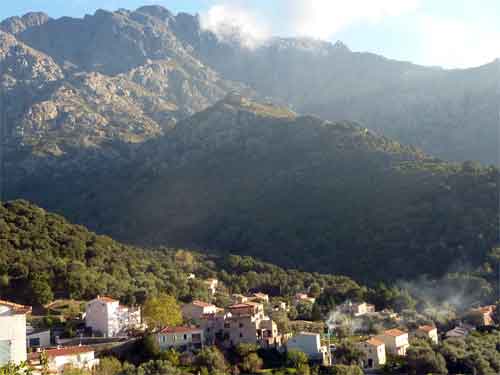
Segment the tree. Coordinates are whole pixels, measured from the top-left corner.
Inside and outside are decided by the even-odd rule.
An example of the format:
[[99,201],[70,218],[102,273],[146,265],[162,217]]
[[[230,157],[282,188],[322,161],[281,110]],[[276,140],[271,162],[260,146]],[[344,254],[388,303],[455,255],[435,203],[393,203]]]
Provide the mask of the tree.
[[10,362],[5,365],[1,367],[0,368],[0,375],[31,375],[32,373],[31,369],[26,362],[25,362],[18,365]]
[[182,314],[179,306],[176,300],[173,296],[162,294],[157,297],[149,298],[146,302],[143,308],[143,316],[150,329],[156,329],[169,326],[179,326],[182,322]]
[[52,301],[54,297],[52,290],[47,278],[41,275],[36,275],[31,281],[30,285],[32,293],[37,304],[42,305]]
[[332,367],[332,374],[335,375],[362,375],[364,374],[362,370],[359,366],[351,365],[345,365],[337,364]]
[[261,369],[263,365],[263,360],[259,357],[257,353],[250,353],[244,357],[242,363],[241,361],[240,367],[243,372],[250,373],[255,373]]
[[309,295],[314,298],[318,298],[320,296],[321,292],[321,288],[319,284],[315,282],[316,283],[312,283],[309,288]]
[[357,365],[361,359],[363,354],[352,342],[347,340],[343,340],[337,347],[334,353],[335,362],[339,364],[348,365]]
[[292,349],[287,352],[287,354],[286,361],[288,366],[291,367],[298,369],[301,365],[305,365],[308,364],[308,356],[303,352],[298,350]]
[[100,359],[99,364],[97,368],[97,373],[100,375],[116,375],[121,373],[123,369],[122,363],[116,358],[114,357],[105,357]]
[[228,367],[227,363],[222,353],[215,347],[206,347],[200,351],[195,360],[195,364],[200,371],[206,370],[212,373],[215,372],[226,372]]
[[422,340],[414,341],[407,352],[407,361],[409,373],[411,375],[416,375],[432,373],[433,374],[447,374],[446,362],[444,358],[440,353],[436,353],[426,341]]

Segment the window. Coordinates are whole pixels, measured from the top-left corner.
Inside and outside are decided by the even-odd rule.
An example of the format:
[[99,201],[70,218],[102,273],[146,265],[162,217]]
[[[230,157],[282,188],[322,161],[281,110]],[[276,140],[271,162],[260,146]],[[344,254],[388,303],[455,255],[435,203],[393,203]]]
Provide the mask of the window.
[[29,347],[39,347],[40,345],[40,338],[30,338],[29,341]]
[[9,340],[0,340],[0,366],[7,364],[11,359],[11,341]]
[[187,340],[187,334],[184,334],[184,340]]
[[239,328],[243,328],[244,324],[243,326],[243,323],[239,323]]
[[239,337],[242,338],[243,336],[242,332],[241,334],[240,332]]

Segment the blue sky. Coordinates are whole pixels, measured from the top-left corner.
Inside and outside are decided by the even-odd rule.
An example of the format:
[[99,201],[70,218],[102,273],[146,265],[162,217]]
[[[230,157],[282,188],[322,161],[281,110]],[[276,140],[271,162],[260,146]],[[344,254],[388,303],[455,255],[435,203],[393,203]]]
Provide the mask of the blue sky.
[[305,36],[330,40],[341,40],[353,50],[375,52],[390,58],[405,60],[427,65],[438,65],[450,68],[478,66],[500,56],[500,0],[285,0],[15,0],[4,0],[0,10],[0,18],[23,14],[29,11],[38,10],[44,11],[54,18],[65,16],[80,17],[101,8],[113,10],[120,8],[134,9],[144,4],[160,4],[175,12],[200,13],[206,27],[218,32],[225,23],[236,23],[254,40],[262,40],[272,35],[295,36]]

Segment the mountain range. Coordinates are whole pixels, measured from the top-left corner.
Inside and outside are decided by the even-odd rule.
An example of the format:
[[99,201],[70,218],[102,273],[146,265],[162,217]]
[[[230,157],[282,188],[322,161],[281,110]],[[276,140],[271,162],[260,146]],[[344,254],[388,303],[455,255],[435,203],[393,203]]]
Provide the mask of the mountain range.
[[157,5],[130,11],[98,11],[81,19],[67,18],[53,19],[39,12],[10,18],[0,23],[0,107],[5,155],[4,186],[7,198],[25,198],[100,232],[137,245],[166,245],[248,254],[283,265],[327,272],[339,272],[365,280],[408,278],[424,273],[439,275],[458,263],[479,264],[498,238],[498,169],[465,160],[495,163],[497,148],[499,60],[475,69],[449,71],[390,60],[374,54],[351,52],[345,45],[305,39],[274,38],[252,49],[244,45],[236,34],[229,40],[202,28],[198,17],[183,13],[176,15]]

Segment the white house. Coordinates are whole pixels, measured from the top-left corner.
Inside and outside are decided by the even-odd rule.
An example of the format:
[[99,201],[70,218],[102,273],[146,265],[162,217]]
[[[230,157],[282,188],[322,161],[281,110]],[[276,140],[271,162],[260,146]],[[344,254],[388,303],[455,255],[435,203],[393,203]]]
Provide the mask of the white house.
[[376,336],[376,339],[383,341],[386,347],[386,350],[393,355],[406,356],[406,352],[409,346],[409,336],[407,332],[402,331],[398,329],[390,329],[381,334]]
[[438,336],[438,332],[436,327],[429,325],[422,325],[417,328],[414,333],[414,336],[420,338],[429,339],[432,343],[437,344],[439,340]]
[[51,346],[51,333],[50,329],[35,329],[28,325],[27,330],[26,345],[28,349],[39,348],[47,348]]
[[26,314],[31,313],[31,307],[20,305],[6,301],[0,301],[0,366],[7,364],[8,362],[12,362],[18,364],[27,360],[26,341]]
[[206,280],[204,280],[204,284],[207,286],[209,294],[213,295],[216,293],[218,285],[218,280],[214,278],[210,278]]
[[91,327],[93,332],[102,334],[105,337],[110,337],[125,336],[130,329],[141,327],[141,313],[139,307],[129,307],[120,305],[119,301],[108,297],[99,296],[88,302],[86,306],[85,322],[87,327]]
[[287,350],[296,350],[300,351],[304,353],[308,356],[310,360],[322,363],[324,365],[331,365],[331,354],[327,346],[322,346],[321,344],[320,335],[316,333],[305,332],[301,332],[288,340],[287,345]]
[[53,349],[41,350],[30,354],[29,359],[31,365],[38,373],[42,368],[41,358],[43,354],[47,357],[49,372],[60,374],[68,367],[91,370],[99,364],[99,360],[95,358],[94,349],[86,346],[72,346],[70,347],[62,347]]
[[384,342],[376,338],[370,338],[370,339],[360,342],[356,344],[357,348],[363,353],[362,358],[362,362],[363,368],[368,369],[378,369],[386,363],[386,350]]
[[160,331],[156,335],[160,350],[166,350],[172,348],[183,350],[192,349],[202,349],[204,339],[203,336],[203,329],[190,327],[167,327]]
[[185,320],[189,321],[190,320],[199,321],[203,315],[210,314],[217,314],[217,307],[214,305],[206,302],[195,300],[190,303],[183,305],[181,309],[182,310],[182,314]]

